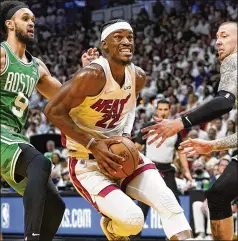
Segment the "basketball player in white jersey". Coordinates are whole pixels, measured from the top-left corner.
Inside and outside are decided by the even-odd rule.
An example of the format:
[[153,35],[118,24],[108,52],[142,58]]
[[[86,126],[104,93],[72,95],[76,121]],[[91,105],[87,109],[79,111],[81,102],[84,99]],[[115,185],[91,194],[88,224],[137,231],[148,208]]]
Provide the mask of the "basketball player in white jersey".
[[134,50],[134,39],[133,30],[129,23],[123,20],[113,20],[103,25],[101,33],[101,42],[102,56],[74,75],[72,80],[68,81],[46,106],[45,113],[51,122],[67,135],[66,142],[70,157],[69,165],[71,179],[77,191],[84,197],[103,215],[100,224],[108,240],[129,240],[128,236],[138,234],[144,225],[144,217],[140,208],[132,201],[131,197],[147,204],[155,209],[161,218],[166,236],[171,240],[184,240],[192,238],[191,229],[186,219],[183,211],[172,192],[166,185],[155,166],[149,159],[142,155],[139,166],[131,176],[121,180],[115,180],[109,176],[122,167],[114,161],[122,163],[123,159],[109,151],[108,146],[118,141],[109,138],[113,136],[129,135],[134,122],[136,99],[139,92],[145,85],[146,79],[144,71],[131,63]]

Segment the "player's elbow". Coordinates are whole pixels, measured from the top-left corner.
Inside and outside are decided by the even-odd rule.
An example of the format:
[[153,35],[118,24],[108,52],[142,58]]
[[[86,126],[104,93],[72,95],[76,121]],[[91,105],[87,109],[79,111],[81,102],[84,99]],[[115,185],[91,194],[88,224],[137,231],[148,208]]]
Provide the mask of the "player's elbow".
[[53,123],[54,123],[54,121],[57,117],[58,113],[57,115],[57,108],[54,106],[49,102],[45,107],[44,109],[44,113],[49,121]]
[[225,112],[223,113],[227,113],[229,112],[233,109],[234,103],[231,99],[227,99],[225,97],[222,101],[220,107],[221,105],[221,109]]
[[226,91],[219,91],[217,96],[216,96],[214,100],[216,101],[217,99],[217,107],[218,105],[220,109],[225,113],[227,113],[233,109],[235,102],[235,96],[234,96],[230,93]]

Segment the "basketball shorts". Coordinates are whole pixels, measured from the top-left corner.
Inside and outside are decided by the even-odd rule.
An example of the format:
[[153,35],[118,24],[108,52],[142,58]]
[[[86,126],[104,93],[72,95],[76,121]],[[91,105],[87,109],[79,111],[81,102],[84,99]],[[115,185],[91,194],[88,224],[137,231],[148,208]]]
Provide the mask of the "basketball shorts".
[[140,152],[140,161],[138,166],[136,170],[129,176],[125,178],[120,180],[116,180],[108,177],[101,173],[96,161],[97,160],[83,160],[72,157],[69,158],[69,167],[70,177],[74,186],[79,194],[87,200],[99,211],[95,201],[95,196],[99,195],[100,196],[105,197],[107,194],[116,189],[120,189],[125,193],[127,185],[137,176],[141,173],[147,170],[152,169],[157,169],[154,163],[142,154]]
[[19,144],[22,143],[28,144],[30,145],[27,138],[23,135],[12,131],[11,130],[1,126],[1,142],[0,146],[1,150],[1,175],[8,184],[16,191],[21,195],[23,195],[26,186],[27,180],[26,178],[21,181],[22,182],[17,183],[15,179],[15,169],[16,163],[20,154],[22,150],[20,149]]

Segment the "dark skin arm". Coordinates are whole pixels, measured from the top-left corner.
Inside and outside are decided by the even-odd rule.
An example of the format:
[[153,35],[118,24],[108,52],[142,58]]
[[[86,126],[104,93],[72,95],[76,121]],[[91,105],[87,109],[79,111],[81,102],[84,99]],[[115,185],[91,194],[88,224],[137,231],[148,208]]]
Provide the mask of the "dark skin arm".
[[[81,129],[74,123],[69,114],[70,110],[80,105],[84,100],[88,96],[95,96],[99,94],[103,88],[106,82],[106,78],[102,69],[99,65],[93,64],[76,73],[72,79],[64,84],[60,90],[56,94],[46,106],[45,113],[48,119],[65,134],[74,140],[78,143],[86,147],[89,142],[93,137],[91,134]],[[124,159],[114,154],[109,151],[108,146],[115,143],[118,143],[118,141],[111,139],[96,139],[89,148],[96,160],[101,170],[108,175],[112,175],[121,168],[121,165],[116,163],[121,163]]]

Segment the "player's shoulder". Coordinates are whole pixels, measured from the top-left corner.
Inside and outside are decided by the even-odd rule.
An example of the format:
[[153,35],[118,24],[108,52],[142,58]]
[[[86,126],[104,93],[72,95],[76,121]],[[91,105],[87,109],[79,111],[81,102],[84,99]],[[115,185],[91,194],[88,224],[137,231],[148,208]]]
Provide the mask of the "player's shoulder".
[[91,95],[95,95],[99,93],[103,88],[106,82],[106,80],[104,72],[101,66],[93,63],[89,65],[84,67],[84,68],[75,73],[73,77],[72,78],[72,83],[73,85],[81,87],[84,86],[84,88],[89,89],[91,90],[93,94]]
[[4,47],[0,45],[0,54],[1,58],[6,56],[6,51]]
[[237,53],[238,52],[234,53],[228,56],[222,61],[221,66],[221,73],[228,70],[237,70]]
[[45,68],[46,66],[46,65],[41,59],[37,57],[33,57],[35,61],[38,65],[39,66],[41,66]]
[[6,51],[1,45],[0,52],[0,69],[1,73],[5,68],[6,64]]
[[35,61],[39,64],[43,64],[43,62],[40,58],[36,57],[34,57]]
[[33,57],[38,66],[40,74],[40,78],[46,75],[51,75],[49,70],[46,65],[40,58],[34,57]]
[[138,66],[135,65],[135,70],[137,77],[145,78],[146,76],[146,74],[144,70]]
[[94,63],[91,64],[86,66],[77,73],[79,77],[89,79],[101,79],[105,78],[105,76],[103,68],[101,65]]

